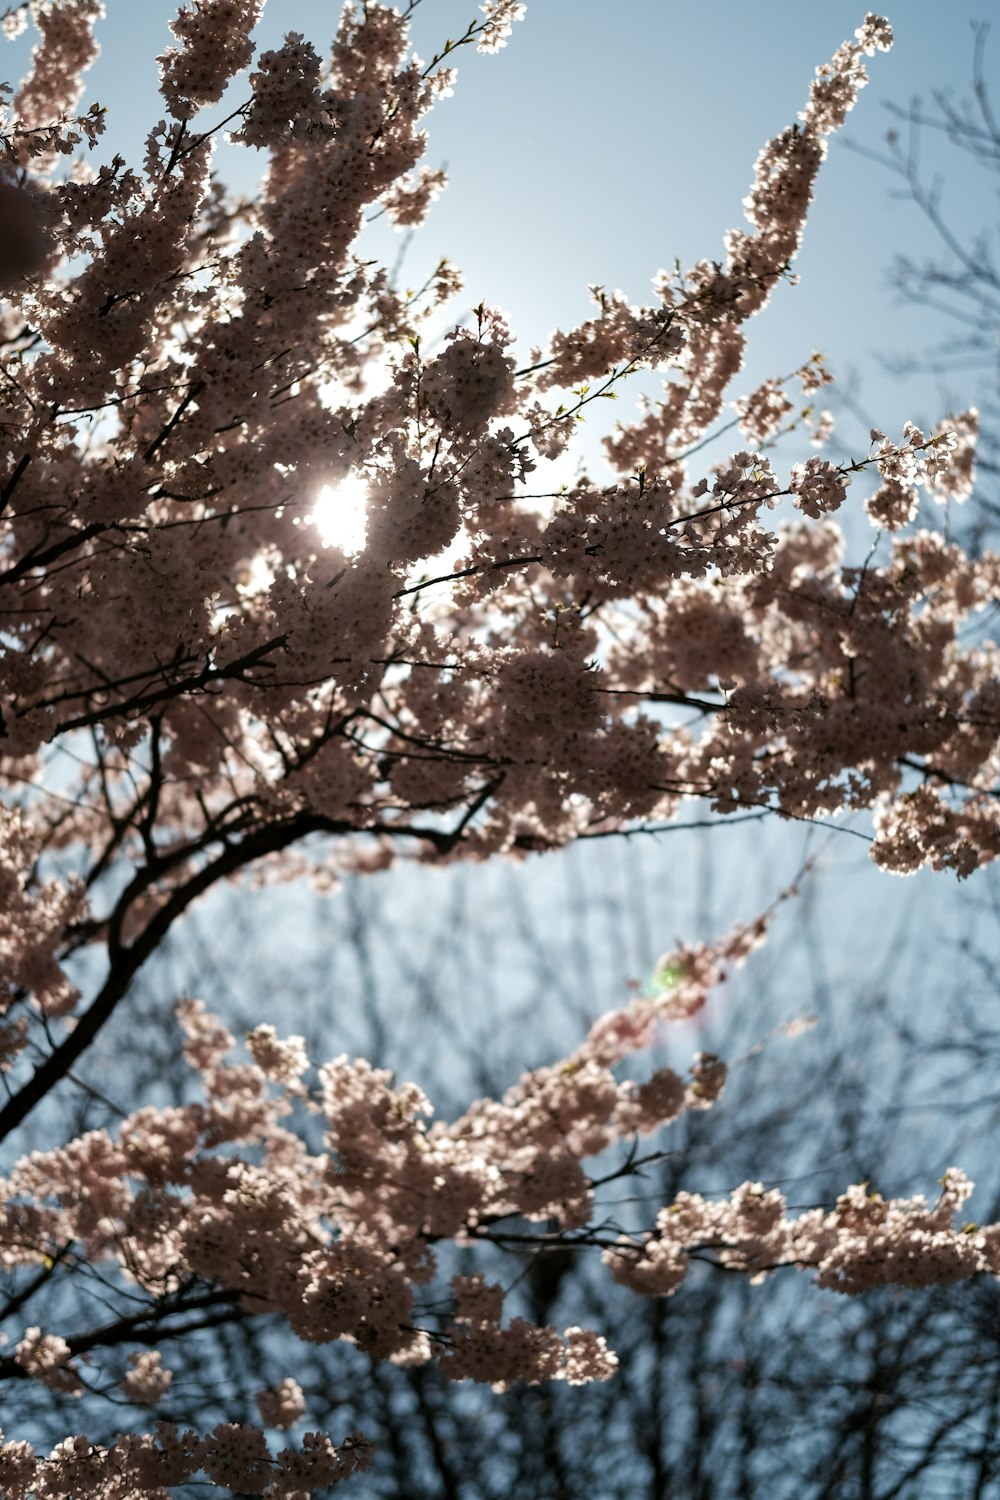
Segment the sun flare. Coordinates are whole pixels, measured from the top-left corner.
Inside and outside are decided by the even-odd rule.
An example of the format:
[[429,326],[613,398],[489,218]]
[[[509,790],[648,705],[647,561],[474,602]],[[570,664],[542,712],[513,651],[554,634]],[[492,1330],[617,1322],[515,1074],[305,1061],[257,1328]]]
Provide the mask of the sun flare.
[[363,550],[366,538],[366,510],[368,495],[367,487],[359,475],[351,473],[336,485],[324,485],[319,492],[311,517],[312,523],[318,528],[323,546],[338,546],[345,554],[356,555]]

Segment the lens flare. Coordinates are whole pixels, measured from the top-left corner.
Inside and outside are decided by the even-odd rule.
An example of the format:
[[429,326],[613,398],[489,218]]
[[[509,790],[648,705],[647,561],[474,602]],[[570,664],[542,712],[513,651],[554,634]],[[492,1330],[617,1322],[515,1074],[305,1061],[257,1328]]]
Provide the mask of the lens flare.
[[318,495],[310,520],[318,528],[323,546],[336,546],[348,555],[356,555],[364,549],[366,536],[366,508],[368,496],[367,487],[361,477],[352,473],[337,484],[323,486]]

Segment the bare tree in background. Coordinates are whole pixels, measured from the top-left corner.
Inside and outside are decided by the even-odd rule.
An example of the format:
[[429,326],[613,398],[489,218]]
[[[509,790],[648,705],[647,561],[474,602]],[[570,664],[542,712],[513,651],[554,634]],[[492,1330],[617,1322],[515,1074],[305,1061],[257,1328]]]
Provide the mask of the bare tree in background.
[[[984,21],[973,26],[971,89],[965,97],[956,99],[949,91],[933,91],[927,99],[916,98],[907,105],[889,105],[894,123],[885,135],[885,151],[871,150],[851,141],[848,146],[884,166],[896,181],[898,197],[919,209],[929,236],[919,251],[899,250],[891,260],[890,279],[903,301],[930,313],[945,335],[917,351],[886,351],[886,364],[901,376],[923,370],[938,378],[946,401],[964,405],[971,385],[977,390],[981,420],[977,454],[978,481],[974,505],[950,517],[951,528],[970,548],[981,548],[1000,523],[1000,223],[995,213],[1000,182],[1000,110],[990,76],[990,60],[996,65],[996,42],[990,42],[990,25]],[[974,198],[982,207],[982,220],[972,234],[959,226],[948,186],[957,166],[971,171],[979,188]]]

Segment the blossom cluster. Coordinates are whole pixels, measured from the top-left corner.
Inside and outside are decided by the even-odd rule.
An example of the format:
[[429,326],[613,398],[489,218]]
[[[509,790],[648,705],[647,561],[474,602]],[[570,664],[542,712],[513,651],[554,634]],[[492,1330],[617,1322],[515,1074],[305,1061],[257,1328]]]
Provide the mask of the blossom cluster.
[[759,1182],[746,1182],[725,1200],[712,1201],[698,1194],[682,1193],[658,1215],[655,1229],[638,1244],[627,1237],[603,1256],[616,1279],[638,1291],[656,1295],[673,1295],[683,1280],[692,1256],[707,1255],[720,1265],[744,1272],[758,1282],[785,1265],[813,1269],[818,1286],[853,1296],[886,1284],[912,1288],[948,1285],[986,1273],[996,1277],[1000,1271],[1000,1250],[997,1226],[954,1225],[955,1217],[974,1187],[960,1170],[952,1168],[945,1174],[937,1200],[931,1205],[922,1195],[907,1199],[886,1199],[863,1183],[844,1192],[831,1210],[815,1209],[789,1218],[785,1196]]
[[[500,1389],[516,1382],[607,1380],[618,1359],[597,1329],[541,1327],[520,1317],[505,1321],[505,1289],[476,1271],[451,1277],[445,1299],[434,1289],[441,1243],[504,1245],[508,1226],[523,1246],[523,1226],[538,1224],[536,1249],[596,1245],[614,1279],[645,1295],[672,1295],[697,1259],[761,1280],[785,1266],[812,1271],[819,1285],[851,1296],[876,1286],[928,1287],[1000,1272],[1000,1226],[955,1225],[973,1186],[957,1168],[946,1173],[937,1200],[885,1198],[865,1185],[850,1188],[831,1206],[790,1215],[782,1193],[749,1181],[723,1199],[682,1191],[658,1213],[651,1228],[607,1239],[584,1160],[672,1122],[686,1109],[710,1109],[725,1085],[725,1065],[707,1053],[696,1056],[687,1081],[663,1066],[641,1083],[618,1077],[618,1066],[647,1049],[665,1022],[688,1020],[728,971],[762,944],[769,921],[764,916],[711,945],[679,949],[661,960],[651,992],[599,1018],[580,1047],[557,1065],[529,1072],[499,1100],[481,1100],[451,1123],[428,1123],[432,1108],[421,1090],[361,1061],[340,1057],[314,1070],[299,1040],[251,1032],[247,1049],[269,1065],[233,1060],[234,1038],[198,1001],[178,1003],[188,1062],[200,1077],[202,1099],[173,1109],[143,1107],[125,1119],[115,1134],[95,1129],[58,1149],[25,1155],[0,1186],[4,1263],[28,1271],[70,1251],[100,1272],[101,1301],[116,1283],[151,1311],[137,1324],[146,1343],[159,1305],[167,1315],[197,1306],[200,1288],[231,1297],[234,1317],[284,1316],[297,1338],[319,1344],[345,1338],[374,1357],[411,1365],[437,1357],[448,1380],[476,1380]],[[107,1484],[172,1486],[202,1470],[215,1484],[276,1497],[319,1489],[351,1474],[369,1455],[359,1438],[336,1450],[324,1434],[307,1434],[299,1446],[271,1452],[266,1433],[296,1428],[308,1417],[308,1398],[291,1375],[256,1396],[262,1427],[229,1422],[203,1437],[158,1421],[155,1436],[120,1437],[109,1447],[70,1437],[44,1459],[18,1439],[0,1446],[4,1493],[118,1493]],[[22,1374],[72,1397],[84,1389],[77,1349],[87,1350],[87,1381],[102,1363],[118,1361],[122,1335],[113,1325],[69,1339],[29,1325],[17,1340],[13,1362]],[[169,1397],[172,1375],[157,1348],[131,1351],[118,1390],[135,1407],[157,1407]],[[289,1123],[303,1100],[326,1131],[319,1152]],[[297,1065],[277,1081],[272,1061],[292,1055]]]
[[268,1500],[291,1500],[325,1490],[363,1471],[371,1463],[372,1449],[359,1434],[348,1438],[337,1450],[324,1433],[306,1433],[300,1449],[285,1448],[272,1455],[263,1431],[248,1424],[223,1423],[204,1436],[167,1422],[157,1422],[155,1434],[121,1434],[108,1445],[94,1444],[84,1434],[62,1440],[45,1458],[36,1454],[30,1442],[6,1441],[0,1447],[0,1483],[11,1500],[24,1500],[36,1496],[51,1500],[70,1495],[92,1500],[162,1496],[202,1473],[212,1485],[231,1494],[262,1495]]
[[[559,1331],[504,1317],[504,1291],[475,1275],[451,1279],[451,1316],[421,1317],[414,1299],[434,1278],[440,1240],[489,1241],[512,1213],[532,1222],[555,1219],[570,1233],[587,1225],[593,1193],[582,1160],[634,1135],[651,1133],[689,1108],[707,1109],[724,1087],[725,1069],[718,1059],[696,1056],[688,1080],[663,1067],[644,1083],[617,1077],[612,1069],[649,1045],[662,1022],[691,1016],[729,964],[738,963],[761,941],[766,925],[759,921],[713,946],[682,950],[661,961],[662,980],[651,993],[600,1019],[580,1047],[560,1064],[526,1074],[500,1101],[480,1101],[454,1122],[429,1124],[430,1106],[422,1092],[363,1061],[340,1057],[314,1070],[302,1041],[259,1026],[245,1038],[250,1061],[234,1060],[234,1036],[199,1000],[177,1002],[186,1060],[200,1079],[202,1099],[171,1108],[140,1107],[113,1133],[96,1129],[54,1150],[29,1152],[0,1184],[0,1256],[8,1273],[53,1266],[53,1256],[79,1258],[100,1273],[100,1301],[115,1286],[150,1309],[117,1383],[121,1398],[142,1409],[168,1400],[173,1376],[145,1325],[197,1302],[201,1288],[230,1292],[234,1315],[259,1316],[280,1311],[298,1338],[317,1344],[346,1338],[375,1357],[413,1364],[438,1356],[449,1380],[478,1379],[494,1386],[559,1378],[573,1384],[610,1378],[618,1361],[600,1333],[575,1326]],[[5,1493],[56,1492],[59,1484],[97,1497],[109,1483],[174,1485],[201,1469],[216,1483],[276,1496],[320,1488],[351,1472],[363,1449],[304,1446],[271,1454],[263,1429],[231,1423],[203,1438],[159,1422],[154,1437],[118,1439],[110,1448],[72,1437],[43,1460],[18,1440],[0,1447]],[[32,1324],[17,1337],[11,1368],[65,1395],[80,1395],[97,1363],[119,1364],[123,1339],[112,1324],[105,1349],[100,1332],[68,1339]],[[308,1414],[304,1391],[291,1375],[256,1396],[264,1429],[297,1428]],[[311,1150],[288,1122],[303,1101],[325,1126],[323,1151]]]

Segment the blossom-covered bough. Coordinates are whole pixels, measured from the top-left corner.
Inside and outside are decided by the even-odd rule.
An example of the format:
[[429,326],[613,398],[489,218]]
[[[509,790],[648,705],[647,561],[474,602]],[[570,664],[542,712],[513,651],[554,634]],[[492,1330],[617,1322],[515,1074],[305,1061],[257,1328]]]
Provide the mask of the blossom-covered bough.
[[[313,1069],[301,1040],[258,1025],[240,1062],[227,1029],[193,999],[177,1006],[200,1102],[138,1109],[119,1125],[27,1156],[23,1126],[60,1087],[196,898],[246,870],[277,878],[380,869],[402,854],[433,862],[529,852],[672,819],[687,799],[809,820],[872,808],[876,862],[901,874],[929,865],[966,875],[1000,854],[998,650],[965,628],[1000,587],[1000,559],[965,556],[933,530],[912,530],[920,492],[960,502],[972,492],[976,414],[969,411],[928,436],[911,427],[839,467],[818,456],[779,474],[770,453],[793,405],[786,382],[770,381],[737,405],[747,449],[703,474],[692,468],[742,364],[745,323],[789,271],[827,143],[866,80],[864,58],[890,46],[889,24],[872,14],[816,75],[801,119],[766,146],[724,259],[656,278],[650,307],[594,287],[595,315],[519,363],[504,315],[482,304],[437,347],[427,334],[461,282],[446,261],[411,295],[356,249],[366,216],[418,225],[444,178],[422,166],[421,117],[450,85],[456,48],[500,49],[525,6],[498,0],[427,65],[408,55],[406,16],[379,3],[347,8],[327,58],[296,32],[256,57],[251,35],[264,0],[197,0],[172,23],[177,43],[160,59],[165,118],[149,132],[143,164],[90,164],[104,112],[78,112],[101,0],[31,0],[5,12],[9,35],[31,19],[39,33],[29,76],[5,103],[0,162],[3,470],[0,474],[0,1045],[5,1085],[0,1137],[11,1138],[0,1247],[10,1289],[0,1380],[38,1380],[67,1395],[113,1388],[116,1401],[152,1407],[170,1390],[169,1342],[217,1323],[279,1314],[301,1340],[351,1340],[378,1360],[440,1361],[447,1376],[489,1381],[607,1379],[616,1361],[599,1332],[503,1322],[503,1290],[472,1274],[451,1279],[447,1315],[432,1292],[443,1245],[598,1246],[613,1277],[647,1294],[673,1293],[694,1257],[755,1276],[797,1265],[842,1292],[1000,1273],[1000,1230],[955,1227],[969,1184],[952,1171],[934,1205],[850,1190],[832,1207],[790,1217],[780,1193],[747,1183],[723,1203],[683,1194],[641,1232],[605,1226],[584,1162],[621,1146],[613,1176],[635,1170],[639,1138],[719,1097],[726,1069],[714,1056],[632,1080],[622,1070],[666,1021],[694,1014],[723,973],[763,938],[767,919],[672,958],[659,989],[600,1019],[574,1054],[449,1123],[433,1123],[421,1091],[347,1057]],[[165,1493],[198,1475],[243,1494],[306,1495],[350,1475],[370,1457],[365,1440],[313,1434],[278,1452],[272,1434],[308,1417],[292,1377],[259,1395],[260,1426],[230,1423],[202,1435],[163,1423],[104,1442],[71,1435],[46,1457],[12,1433],[0,1451],[2,1494],[124,1497]],[[619,484],[544,488],[586,408],[639,370],[664,372],[662,396],[605,443]],[[210,172],[220,129],[268,158],[258,198],[234,201]],[[882,545],[861,567],[845,566],[835,513],[855,480]],[[43,1327],[49,1291],[82,1265],[95,1273],[87,1327]],[[364,545],[324,545],[318,511],[364,487]],[[202,114],[251,63],[248,98],[219,125]],[[808,398],[829,378],[813,357],[794,376]]]

